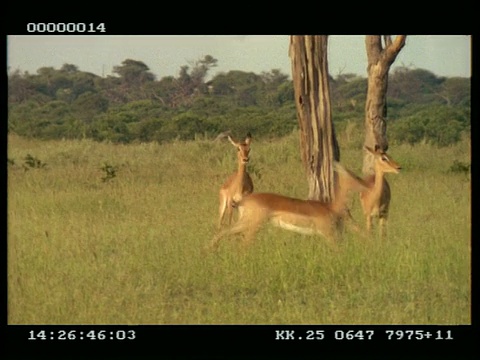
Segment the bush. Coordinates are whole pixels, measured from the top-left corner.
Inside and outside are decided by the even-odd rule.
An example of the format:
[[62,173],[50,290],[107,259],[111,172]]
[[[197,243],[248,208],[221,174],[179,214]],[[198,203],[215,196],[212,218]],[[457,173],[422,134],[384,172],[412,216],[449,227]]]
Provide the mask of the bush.
[[437,106],[423,109],[414,114],[402,119],[395,120],[389,127],[389,135],[393,141],[403,142],[414,144],[424,140],[439,146],[447,146],[458,142],[461,138],[462,132],[468,130],[470,123],[469,115],[465,110],[444,106]]

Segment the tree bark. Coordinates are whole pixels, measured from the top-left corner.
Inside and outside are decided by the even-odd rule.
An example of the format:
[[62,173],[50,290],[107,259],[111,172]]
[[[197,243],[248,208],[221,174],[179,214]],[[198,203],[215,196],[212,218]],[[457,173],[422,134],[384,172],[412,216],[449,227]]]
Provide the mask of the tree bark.
[[297,113],[300,129],[300,141],[302,160],[306,170],[309,189],[308,198],[313,200],[332,201],[334,194],[334,183],[333,160],[337,161],[341,158],[332,120],[327,53],[328,38],[325,34],[315,36],[291,36],[289,53],[292,65],[292,73]]
[[[374,148],[377,145],[386,152],[388,148],[388,142],[386,132],[386,125],[387,109],[386,96],[388,85],[388,75],[390,67],[405,44],[406,39],[406,35],[397,35],[393,43],[390,35],[383,36],[383,40],[384,44],[382,46],[382,36],[377,35],[366,36],[366,47],[368,63],[367,71],[368,75],[367,96],[365,110],[365,138],[364,145]],[[373,157],[369,152],[365,152],[363,163],[363,174],[371,174],[374,172],[373,165]]]

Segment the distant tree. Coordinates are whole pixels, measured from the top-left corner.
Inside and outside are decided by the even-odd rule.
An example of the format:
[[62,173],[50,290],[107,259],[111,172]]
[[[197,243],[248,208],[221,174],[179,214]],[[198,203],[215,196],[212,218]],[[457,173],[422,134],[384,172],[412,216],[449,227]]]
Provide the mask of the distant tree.
[[359,105],[365,103],[367,86],[367,79],[354,74],[344,74],[338,76],[331,81],[333,98],[337,110],[342,111],[360,111],[365,108]]
[[[264,102],[267,106],[281,106],[285,101],[285,97],[286,95],[289,101],[293,100],[293,87],[292,83],[288,80],[288,75],[284,74],[278,69],[273,69],[269,72],[262,72],[261,77],[264,85],[261,91]],[[288,88],[292,89],[290,93],[291,97],[288,97]],[[286,83],[287,87],[283,87]]]
[[258,97],[257,95],[259,91],[259,89],[256,84],[251,86],[245,87],[240,88],[235,91],[235,102],[237,106],[244,107],[254,106],[258,105]]
[[140,85],[146,82],[155,80],[155,75],[149,71],[149,67],[145,64],[143,62],[129,59],[123,61],[121,66],[114,66],[113,73],[117,74],[124,82],[130,85]]
[[224,73],[217,74],[209,83],[211,87],[211,93],[217,95],[232,95],[231,99],[236,106],[245,107],[259,105],[259,99],[263,93],[264,84],[262,77],[252,72],[247,72],[235,70]]
[[205,81],[209,71],[214,67],[216,67],[218,60],[214,58],[210,55],[206,55],[203,59],[198,60],[194,62],[190,75],[190,79],[192,83],[192,87],[197,91],[204,93],[207,91],[207,87],[205,85]]
[[[104,78],[95,79],[94,81],[97,92],[103,95],[109,102],[113,106],[125,104],[129,101],[129,90],[135,94],[134,88],[130,88],[118,77],[109,75]],[[138,91],[137,94],[138,97]]]
[[32,77],[31,81],[35,84],[36,90],[54,99],[59,89],[64,89],[72,87],[72,81],[66,73],[56,70],[52,67],[42,67],[37,70],[37,76]]
[[10,104],[14,103],[18,103],[26,101],[30,99],[34,96],[36,91],[35,86],[29,79],[28,74],[21,74],[20,70],[16,70],[11,74],[9,75],[8,82],[8,100]]
[[172,75],[167,77],[163,77],[160,81],[153,82],[145,85],[145,89],[148,93],[148,98],[155,100],[159,102],[164,106],[171,106],[172,100],[174,98],[176,90],[175,78]]
[[78,71],[78,67],[76,65],[70,64],[66,64],[66,63],[61,67],[60,72],[68,73],[70,74],[77,73]]
[[448,106],[464,105],[469,107],[471,103],[470,96],[471,92],[470,85],[470,78],[451,77],[453,78],[446,78],[439,87],[435,93],[439,97],[445,101]]
[[234,91],[234,86],[231,82],[227,74],[223,73],[221,73],[217,75],[209,82],[209,88],[210,88],[209,92],[214,95],[225,96],[233,94],[235,90]]
[[274,98],[275,103],[281,106],[285,104],[293,103],[294,101],[294,92],[293,85],[292,81],[288,80],[280,85],[277,89],[275,95],[275,100]]
[[[154,81],[155,79],[155,75],[149,71],[149,67],[141,61],[128,59],[123,61],[121,66],[115,66],[113,69],[113,73],[118,75],[120,83],[118,85],[110,86],[108,90],[109,96],[116,99],[112,101],[117,101],[121,103],[143,99],[148,97],[148,94],[145,90],[145,85]],[[115,80],[107,76],[107,81],[115,85]]]
[[206,84],[206,77],[210,68],[217,66],[217,61],[218,60],[207,54],[203,59],[198,60],[192,63],[192,67],[185,65],[180,68],[179,76],[173,80],[175,89],[174,93],[170,98],[170,103],[172,107],[191,105],[193,102],[195,97],[208,92],[208,87]]
[[282,73],[280,69],[273,69],[269,72],[262,72],[261,77],[265,84],[266,84],[271,88],[276,88],[288,80],[288,75]]
[[86,92],[97,93],[99,92],[99,90],[96,85],[96,84],[100,77],[96,75],[90,73],[84,72],[76,72],[72,74],[72,82],[73,82],[71,90],[73,99],[77,99],[81,95]]
[[103,96],[94,93],[88,92],[83,93],[73,102],[72,107],[73,111],[76,113],[76,117],[86,123],[91,123],[94,117],[99,114],[107,111],[109,103]]
[[439,99],[435,94],[445,79],[445,78],[438,77],[430,71],[422,69],[411,69],[404,67],[398,67],[393,72],[389,78],[387,93],[389,98],[398,99],[400,98],[404,101],[410,102],[425,103],[430,102],[436,98]]

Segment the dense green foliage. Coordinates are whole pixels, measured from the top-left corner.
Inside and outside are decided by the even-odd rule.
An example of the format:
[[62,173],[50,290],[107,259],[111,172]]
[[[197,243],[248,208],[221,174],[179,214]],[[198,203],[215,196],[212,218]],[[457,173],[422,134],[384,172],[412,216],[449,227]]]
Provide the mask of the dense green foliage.
[[[177,77],[168,76],[158,80],[144,62],[128,59],[113,68],[114,76],[103,77],[80,71],[76,65],[65,64],[58,70],[51,67],[40,68],[35,75],[13,70],[8,77],[9,131],[20,135],[42,139],[89,138],[99,141],[108,140],[116,143],[145,142],[154,141],[163,142],[175,139],[188,140],[199,136],[212,137],[225,130],[242,133],[251,130],[258,138],[284,136],[297,127],[292,81],[277,68],[259,75],[251,72],[233,71],[218,73],[207,82],[209,71],[217,65],[217,59],[208,55],[188,66],[182,66]],[[390,141],[413,143],[425,141],[442,146],[457,142],[463,133],[470,130],[470,79],[438,77],[427,70],[399,68],[390,74],[388,92],[388,117]],[[338,129],[342,130],[353,121],[359,130],[363,121],[367,82],[366,78],[351,74],[341,74],[331,78],[333,119]]]

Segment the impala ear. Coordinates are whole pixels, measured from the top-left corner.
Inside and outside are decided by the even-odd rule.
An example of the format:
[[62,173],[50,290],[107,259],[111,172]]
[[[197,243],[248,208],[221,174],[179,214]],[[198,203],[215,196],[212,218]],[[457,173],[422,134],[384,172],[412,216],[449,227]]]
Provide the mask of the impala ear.
[[233,143],[231,144],[237,147],[238,145],[231,137],[229,134],[227,137],[230,143]]
[[364,150],[365,150],[373,154],[375,153],[375,151],[369,147],[368,146],[364,146]]
[[246,144],[250,144],[252,137],[251,133],[249,131],[246,136],[245,141]]
[[377,144],[376,143],[374,148],[375,152],[377,152],[381,151],[381,149],[379,145]]

